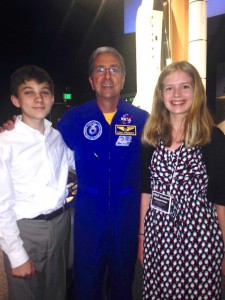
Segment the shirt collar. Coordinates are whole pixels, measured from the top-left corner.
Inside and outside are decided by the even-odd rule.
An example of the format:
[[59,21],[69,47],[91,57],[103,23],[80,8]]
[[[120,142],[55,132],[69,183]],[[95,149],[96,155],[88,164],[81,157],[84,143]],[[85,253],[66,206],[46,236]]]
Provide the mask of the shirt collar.
[[[30,132],[33,133],[38,134],[42,134],[39,131],[29,126],[23,122],[22,121],[22,115],[18,115],[15,121],[15,128],[16,126],[19,130],[20,128],[24,130],[25,129]],[[44,136],[47,136],[50,132],[52,128],[52,123],[46,119],[44,119],[44,126],[45,130],[44,132]]]

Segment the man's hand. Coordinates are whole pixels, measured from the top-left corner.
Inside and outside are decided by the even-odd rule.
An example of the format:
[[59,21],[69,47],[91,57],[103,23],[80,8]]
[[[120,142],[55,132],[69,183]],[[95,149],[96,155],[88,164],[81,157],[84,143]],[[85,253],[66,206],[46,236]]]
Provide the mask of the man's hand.
[[143,235],[139,235],[138,251],[138,259],[142,266],[143,268],[144,266],[144,237]]
[[13,120],[9,120],[5,123],[4,123],[2,127],[0,127],[0,132],[3,132],[5,130],[9,130],[9,131],[13,129],[14,129],[14,123],[17,117],[15,114],[13,117]]
[[12,276],[16,277],[27,278],[33,276],[35,271],[34,265],[32,261],[30,260],[28,260],[28,261],[21,265],[15,268],[13,268],[11,269],[12,273]]

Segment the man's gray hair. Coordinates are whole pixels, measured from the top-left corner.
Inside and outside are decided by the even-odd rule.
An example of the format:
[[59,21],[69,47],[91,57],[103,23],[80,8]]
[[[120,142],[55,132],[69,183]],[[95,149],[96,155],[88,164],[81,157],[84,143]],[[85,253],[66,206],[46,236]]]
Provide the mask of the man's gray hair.
[[95,58],[99,55],[103,53],[109,53],[117,57],[118,58],[122,73],[125,78],[126,74],[126,68],[124,59],[122,56],[115,48],[106,46],[104,47],[100,47],[94,50],[91,55],[89,61],[89,70],[88,72],[90,77],[92,75],[94,68],[94,64]]

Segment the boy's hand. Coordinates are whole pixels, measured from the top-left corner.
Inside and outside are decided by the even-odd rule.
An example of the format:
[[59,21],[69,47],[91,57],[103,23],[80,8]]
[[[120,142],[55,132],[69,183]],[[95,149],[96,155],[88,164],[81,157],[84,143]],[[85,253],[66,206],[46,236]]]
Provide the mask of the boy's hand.
[[35,271],[33,262],[30,260],[28,260],[28,261],[21,265],[15,268],[13,268],[11,269],[12,273],[12,276],[16,277],[20,277],[25,278],[33,276]]

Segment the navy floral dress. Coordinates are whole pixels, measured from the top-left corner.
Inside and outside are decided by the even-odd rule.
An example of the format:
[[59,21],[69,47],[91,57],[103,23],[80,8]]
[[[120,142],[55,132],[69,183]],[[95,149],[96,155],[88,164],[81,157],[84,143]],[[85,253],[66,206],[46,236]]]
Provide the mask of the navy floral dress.
[[186,149],[183,145],[174,151],[167,150],[161,142],[154,152],[151,161],[150,166],[151,189],[166,195],[170,195],[172,200],[172,210],[170,214],[165,213],[161,211],[150,207],[145,217],[144,267],[143,294],[143,299],[159,300],[160,299],[203,299],[212,300],[220,299],[221,289],[221,266],[224,250],[224,246],[216,212],[215,205],[207,200],[207,194],[208,176],[206,172],[206,167],[203,161],[201,149],[197,147]]

